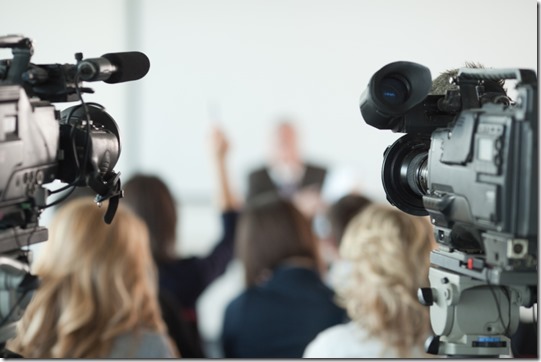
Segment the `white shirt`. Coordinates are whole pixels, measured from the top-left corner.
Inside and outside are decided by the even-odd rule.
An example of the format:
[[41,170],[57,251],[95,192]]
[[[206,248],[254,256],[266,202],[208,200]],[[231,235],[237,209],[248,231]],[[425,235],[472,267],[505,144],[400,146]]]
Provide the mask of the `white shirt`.
[[335,291],[344,286],[351,280],[350,276],[352,272],[354,267],[354,263],[349,260],[343,259],[335,259],[332,263],[325,277],[325,281],[329,287]]
[[[394,349],[387,347],[378,339],[372,337],[368,337],[366,332],[353,322],[334,326],[327,329],[320,333],[306,348],[304,352],[303,358],[399,358],[398,352]],[[432,358],[428,355],[420,347],[411,349],[411,355],[407,358]]]

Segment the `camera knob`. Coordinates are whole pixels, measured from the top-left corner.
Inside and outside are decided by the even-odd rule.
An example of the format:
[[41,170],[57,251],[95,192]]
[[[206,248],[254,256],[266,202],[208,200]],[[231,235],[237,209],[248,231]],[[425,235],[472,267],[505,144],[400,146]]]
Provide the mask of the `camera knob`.
[[437,355],[439,351],[440,340],[440,336],[435,335],[437,336],[429,336],[425,342],[424,348],[425,346],[425,351],[430,354]]
[[421,304],[427,306],[431,306],[434,302],[434,298],[432,288],[419,288],[417,294],[418,299]]

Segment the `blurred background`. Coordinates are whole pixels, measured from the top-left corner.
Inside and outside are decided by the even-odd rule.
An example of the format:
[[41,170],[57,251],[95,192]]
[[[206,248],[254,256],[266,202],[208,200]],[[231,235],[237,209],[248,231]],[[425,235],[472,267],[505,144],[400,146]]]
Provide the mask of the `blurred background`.
[[[169,183],[179,203],[181,233],[178,244],[184,255],[203,254],[210,249],[220,233],[215,201],[216,190],[208,142],[210,128],[215,122],[222,126],[231,141],[229,168],[235,190],[240,197],[246,192],[248,172],[268,158],[270,135],[279,117],[293,118],[298,128],[302,153],[306,159],[328,166],[330,173],[322,195],[331,200],[339,197],[337,189],[354,188],[376,200],[385,201],[380,175],[383,150],[402,135],[374,129],[363,122],[359,109],[359,97],[373,73],[390,62],[406,60],[427,65],[434,77],[444,70],[463,66],[466,61],[478,62],[492,68],[528,68],[537,70],[538,52],[538,3],[533,0],[317,0],[95,0],[91,2],[60,0],[0,0],[0,35],[21,34],[33,39],[35,51],[32,62],[36,64],[75,63],[74,54],[81,51],[86,59],[111,52],[140,51],[150,57],[150,72],[140,81],[116,84],[87,83],[96,93],[84,95],[84,100],[101,103],[119,124],[123,151],[116,169],[126,181],[135,172],[157,173]],[[221,326],[221,315],[226,302],[240,290],[238,264],[232,263],[227,273],[205,292],[199,304],[203,337],[207,341],[210,356]],[[0,48],[0,59],[11,58],[11,52]],[[46,210],[41,223],[46,227],[50,216]],[[72,104],[56,104],[62,110]]]

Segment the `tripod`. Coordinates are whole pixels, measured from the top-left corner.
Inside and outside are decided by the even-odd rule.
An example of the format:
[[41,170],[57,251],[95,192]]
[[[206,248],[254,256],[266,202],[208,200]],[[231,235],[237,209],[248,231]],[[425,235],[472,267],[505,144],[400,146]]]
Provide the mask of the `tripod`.
[[510,354],[510,336],[519,326],[519,306],[531,306],[536,300],[536,295],[532,291],[530,286],[538,284],[536,272],[519,272],[507,271],[497,268],[489,268],[463,253],[436,250],[431,253],[431,267],[429,271],[430,288],[420,288],[419,299],[421,303],[430,307],[430,320],[435,335],[427,340],[425,347],[428,353],[446,355],[456,357],[496,357]]

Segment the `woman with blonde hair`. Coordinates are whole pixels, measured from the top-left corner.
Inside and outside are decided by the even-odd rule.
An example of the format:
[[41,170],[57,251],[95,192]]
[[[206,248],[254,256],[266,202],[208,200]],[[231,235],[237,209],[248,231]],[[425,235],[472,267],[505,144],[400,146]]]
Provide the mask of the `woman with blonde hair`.
[[307,346],[303,358],[415,358],[428,357],[424,352],[423,345],[430,332],[429,312],[427,307],[420,304],[417,298],[417,289],[428,285],[429,255],[434,246],[431,226],[426,218],[412,216],[390,206],[373,204],[356,215],[347,226],[340,248],[340,255],[351,262],[353,266],[350,277],[337,291],[340,303],[346,308],[351,322],[330,328],[322,332]]
[[40,278],[41,282],[22,318],[18,323],[16,337],[8,342],[7,348],[27,358],[161,358],[178,356],[167,336],[165,327],[161,317],[157,299],[156,273],[150,250],[147,226],[134,214],[120,204],[112,223],[108,225],[103,220],[103,209],[98,208],[91,198],[83,197],[65,204],[56,214],[50,228],[50,236],[33,267],[33,272]]

